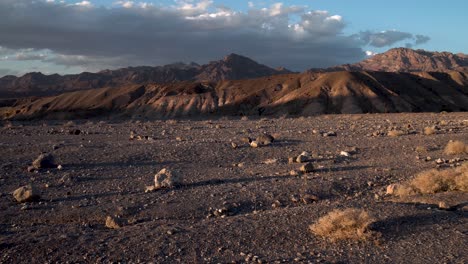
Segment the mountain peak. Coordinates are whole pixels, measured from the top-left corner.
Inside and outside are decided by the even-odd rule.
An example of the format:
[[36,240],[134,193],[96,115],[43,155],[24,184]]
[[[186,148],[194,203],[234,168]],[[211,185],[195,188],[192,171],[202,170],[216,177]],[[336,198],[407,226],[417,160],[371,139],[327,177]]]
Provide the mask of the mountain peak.
[[423,71],[434,72],[441,72],[454,70],[461,71],[465,70],[468,66],[468,57],[465,55],[453,54],[449,52],[433,52],[420,49],[415,50],[413,49],[400,47],[391,49],[386,52],[378,54],[358,63],[330,68],[329,70],[344,70],[359,71],[364,70],[375,71],[398,72],[419,72]]

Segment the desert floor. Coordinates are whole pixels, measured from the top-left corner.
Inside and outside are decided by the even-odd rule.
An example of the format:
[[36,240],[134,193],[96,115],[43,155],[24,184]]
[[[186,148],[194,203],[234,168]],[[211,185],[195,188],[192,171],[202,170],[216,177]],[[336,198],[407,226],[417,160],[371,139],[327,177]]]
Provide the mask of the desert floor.
[[[242,120],[238,118],[226,118],[198,121],[181,120],[151,121],[89,121],[77,120],[71,123],[60,121],[17,122],[5,124],[0,130],[0,263],[90,262],[221,263],[291,263],[468,263],[468,224],[466,207],[449,210],[438,209],[437,202],[397,202],[384,194],[388,184],[408,180],[420,171],[437,167],[436,160],[440,158],[453,161],[442,166],[458,165],[468,158],[467,154],[447,156],[443,149],[450,139],[468,142],[468,113],[415,114],[335,115],[299,118],[269,118]],[[309,232],[309,226],[334,208],[363,208],[378,220],[370,226],[376,237],[365,241],[346,240],[333,242]],[[146,192],[144,187],[153,184],[155,174],[163,168],[170,169],[182,178],[182,183],[175,187]],[[17,203],[11,194],[15,189],[27,184],[34,184],[42,197],[38,202]],[[62,169],[45,169],[29,173],[26,169],[41,152],[51,153]],[[310,153],[310,160],[315,166],[314,172],[295,176],[290,174],[290,170],[298,170],[301,164],[288,164],[288,159],[304,151]],[[271,145],[253,148],[240,140],[247,136],[254,138],[263,133],[269,133],[276,139]],[[122,228],[112,229],[105,226],[107,216],[117,217]],[[460,204],[467,202],[467,195],[459,192],[449,203]],[[437,126],[436,134],[424,135],[423,129],[429,126]],[[405,134],[395,137],[385,135],[391,129],[401,130]],[[142,140],[129,140],[130,131],[142,136]],[[335,131],[336,136],[323,137],[322,132]],[[68,133],[80,129],[79,136]],[[234,149],[230,142],[235,142],[239,147]],[[340,155],[347,150],[349,157]]]

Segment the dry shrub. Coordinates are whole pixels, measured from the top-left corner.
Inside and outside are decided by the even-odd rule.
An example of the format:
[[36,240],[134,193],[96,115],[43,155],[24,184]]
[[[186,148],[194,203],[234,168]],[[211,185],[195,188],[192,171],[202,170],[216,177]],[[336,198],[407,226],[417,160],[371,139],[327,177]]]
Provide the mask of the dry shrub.
[[403,131],[399,130],[392,130],[390,131],[386,134],[390,137],[396,137],[406,134]]
[[415,151],[419,153],[426,152],[429,150],[424,146],[417,146],[415,149]]
[[445,148],[444,153],[448,155],[453,155],[462,154],[466,152],[468,153],[468,145],[461,141],[449,141]]
[[406,196],[416,194],[431,194],[452,191],[457,191],[468,192],[468,162],[459,167],[440,171],[433,169],[424,171],[416,175],[417,176],[405,184],[398,184],[393,194],[399,196]]
[[427,135],[431,135],[436,133],[436,131],[435,127],[425,127],[424,130],[424,134]]
[[361,209],[349,208],[344,210],[337,209],[330,212],[326,215],[322,217],[315,223],[309,226],[310,230],[316,235],[327,238],[333,241],[345,239],[361,240],[365,240],[371,237],[374,233],[369,230],[369,225],[375,221],[367,212]]

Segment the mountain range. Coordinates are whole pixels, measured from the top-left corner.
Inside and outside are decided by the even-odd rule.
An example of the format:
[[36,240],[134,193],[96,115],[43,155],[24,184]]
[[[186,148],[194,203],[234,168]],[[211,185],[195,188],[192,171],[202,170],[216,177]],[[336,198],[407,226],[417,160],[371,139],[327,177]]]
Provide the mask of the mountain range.
[[90,73],[63,76],[32,73],[19,77],[8,76],[0,79],[1,90],[14,95],[29,95],[0,100],[0,117],[11,119],[54,118],[84,118],[92,116],[114,116],[160,118],[191,117],[206,115],[303,115],[352,113],[468,111],[468,59],[466,55],[397,48],[358,63],[343,65],[325,69],[312,69],[302,73],[293,73],[284,69],[273,69],[240,55],[232,54],[219,61],[215,61],[205,65],[179,63],[157,67],[134,67]]
[[291,71],[282,68],[278,69],[274,69],[256,62],[249,58],[235,54],[230,54],[221,60],[211,62],[205,65],[178,63],[154,67],[146,66],[122,68],[115,70],[106,70],[95,73],[85,72],[79,74],[61,75],[57,74],[45,75],[39,72],[34,72],[28,73],[20,77],[11,76],[6,76],[0,79],[0,97],[38,96],[51,95],[65,92],[98,88],[109,87],[118,87],[123,85],[138,84],[161,83],[170,83],[180,81],[212,81],[245,79],[254,78],[279,74],[291,73]]

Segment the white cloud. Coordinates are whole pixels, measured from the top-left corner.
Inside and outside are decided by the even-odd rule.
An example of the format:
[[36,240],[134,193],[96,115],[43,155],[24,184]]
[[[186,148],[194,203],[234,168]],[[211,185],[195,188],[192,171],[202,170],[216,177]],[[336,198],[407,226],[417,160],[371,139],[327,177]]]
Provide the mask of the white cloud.
[[75,3],[76,6],[91,7],[93,6],[91,2],[89,1],[83,1]]

